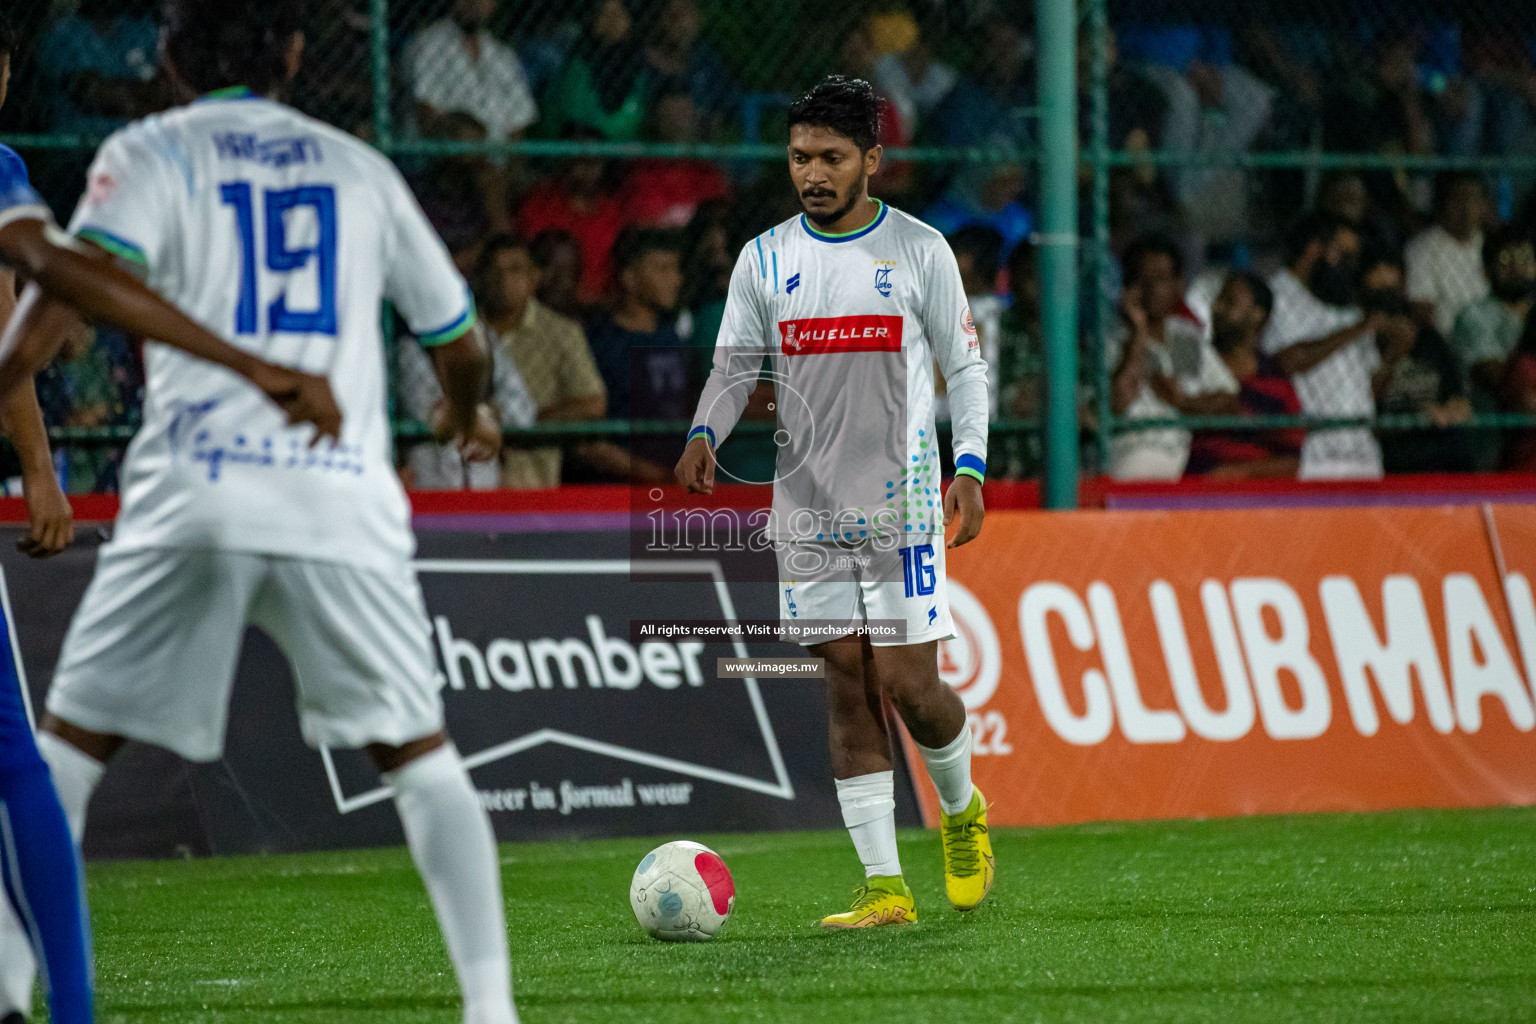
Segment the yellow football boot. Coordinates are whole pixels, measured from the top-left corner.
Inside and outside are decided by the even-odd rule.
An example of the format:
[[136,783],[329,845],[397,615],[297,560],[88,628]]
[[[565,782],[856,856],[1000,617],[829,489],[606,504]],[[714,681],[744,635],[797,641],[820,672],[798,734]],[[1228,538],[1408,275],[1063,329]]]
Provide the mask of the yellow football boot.
[[915,903],[912,893],[900,876],[871,876],[856,891],[856,898],[850,910],[823,918],[820,923],[824,928],[851,929],[916,923]]
[[985,800],[977,788],[968,807],[957,815],[951,816],[940,812],[946,895],[957,910],[968,911],[980,904],[990,891],[995,876],[995,860],[989,838]]

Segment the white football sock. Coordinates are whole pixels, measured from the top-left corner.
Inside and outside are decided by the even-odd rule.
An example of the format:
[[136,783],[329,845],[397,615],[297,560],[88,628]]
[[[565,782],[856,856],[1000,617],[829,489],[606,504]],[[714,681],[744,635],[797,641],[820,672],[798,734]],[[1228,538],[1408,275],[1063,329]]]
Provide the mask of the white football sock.
[[[52,734],[43,731],[36,736],[37,746],[47,764],[76,846],[81,842],[88,803],[105,770],[105,765]],[[8,901],[0,897],[0,1016],[14,1010],[30,1015],[36,968],[34,956],[29,940]]]
[[971,774],[972,738],[969,723],[963,725],[955,739],[942,748],[932,749],[915,744],[926,765],[931,780],[938,794],[941,807],[945,814],[953,816],[962,812],[970,805],[974,792]]
[[453,745],[445,745],[382,777],[391,786],[411,854],[427,888],[457,974],[463,996],[465,1024],[516,1024],[517,1016],[512,1002],[507,937],[504,917],[499,860],[491,825]]
[[37,747],[49,767],[54,786],[66,816],[71,834],[77,845],[81,844],[89,801],[105,770],[105,765],[68,742],[50,733],[42,732],[37,735]]
[[843,817],[867,876],[900,876],[901,872],[895,834],[894,774],[891,770],[836,781],[836,788]]
[[9,901],[0,896],[0,1017],[15,1011],[30,1019],[35,978],[35,962],[29,939]]

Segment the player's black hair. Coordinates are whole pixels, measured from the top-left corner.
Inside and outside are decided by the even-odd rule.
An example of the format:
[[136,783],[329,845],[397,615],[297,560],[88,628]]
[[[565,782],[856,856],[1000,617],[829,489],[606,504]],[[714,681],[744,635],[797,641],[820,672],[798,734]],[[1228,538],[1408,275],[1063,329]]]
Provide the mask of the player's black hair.
[[473,267],[476,280],[480,280],[492,266],[497,255],[505,251],[521,250],[529,253],[532,260],[532,252],[530,244],[520,235],[510,232],[499,232],[489,237],[484,243]]
[[825,78],[794,102],[789,110],[788,124],[790,128],[803,124],[827,129],[854,142],[861,152],[866,152],[875,146],[880,132],[880,106],[873,87],[863,79],[849,79],[840,75],[832,75]]
[[1533,244],[1533,239],[1529,231],[1517,224],[1512,223],[1496,228],[1486,234],[1481,254],[1485,273],[1491,280],[1500,253],[1506,249]]
[[643,227],[631,225],[620,232],[613,245],[611,255],[614,273],[620,273],[636,265],[645,255],[657,251],[682,253],[682,241],[679,233],[673,230]]
[[1285,236],[1284,257],[1287,265],[1292,265],[1302,258],[1311,245],[1318,242],[1329,242],[1344,230],[1355,231],[1354,227],[1336,215],[1322,210],[1315,210],[1304,214],[1293,223]]
[[1254,305],[1264,311],[1266,321],[1273,310],[1274,302],[1273,291],[1265,279],[1256,272],[1249,270],[1235,270],[1228,273],[1228,282],[1239,282],[1249,290]]
[[0,59],[14,56],[18,43],[18,38],[15,30],[9,18],[3,9],[0,9]]
[[164,18],[165,51],[180,78],[200,94],[235,86],[246,86],[258,93],[266,94],[285,82],[288,49],[292,38],[302,28],[302,12],[299,0],[167,0]]
[[958,256],[963,253],[970,255],[977,276],[989,282],[994,281],[998,275],[1005,238],[996,229],[980,224],[971,224],[958,229],[947,237],[951,250]]
[[1486,185],[1482,176],[1477,172],[1468,170],[1446,170],[1436,175],[1433,188],[1432,213],[1437,216],[1441,213],[1458,187],[1467,184],[1475,185],[1486,194]]
[[1178,245],[1170,236],[1159,233],[1150,233],[1138,237],[1130,243],[1123,256],[1122,263],[1124,281],[1128,284],[1135,282],[1140,276],[1145,259],[1153,255],[1166,255],[1172,263],[1175,276],[1182,277],[1184,273],[1184,262],[1183,255]]

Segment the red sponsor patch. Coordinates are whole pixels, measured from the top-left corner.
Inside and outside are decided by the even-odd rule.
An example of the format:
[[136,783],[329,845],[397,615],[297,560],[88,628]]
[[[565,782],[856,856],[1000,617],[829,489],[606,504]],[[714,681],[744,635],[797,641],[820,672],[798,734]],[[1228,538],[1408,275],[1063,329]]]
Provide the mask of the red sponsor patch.
[[789,356],[849,352],[895,352],[901,349],[903,317],[890,315],[859,315],[852,316],[779,321],[782,353]]
[[706,852],[695,855],[695,868],[707,886],[716,913],[723,917],[729,912],[735,892],[734,883],[729,871],[721,858],[712,852]]

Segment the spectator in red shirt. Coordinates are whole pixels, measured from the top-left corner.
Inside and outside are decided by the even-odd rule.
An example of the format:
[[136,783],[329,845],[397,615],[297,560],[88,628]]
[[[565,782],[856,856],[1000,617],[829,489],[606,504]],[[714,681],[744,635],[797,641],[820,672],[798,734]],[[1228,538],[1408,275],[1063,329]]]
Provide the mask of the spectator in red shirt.
[[[1502,405],[1505,411],[1526,414],[1536,413],[1536,315],[1527,318],[1521,337],[1506,366],[1501,386]],[[1504,456],[1504,468],[1509,471],[1526,472],[1536,471],[1536,430],[1527,429],[1518,432],[1506,448]]]
[[[717,163],[701,160],[648,158],[633,161],[621,193],[624,222],[646,227],[679,228],[689,223],[703,201],[729,200],[731,191],[729,182]],[[673,79],[659,87],[650,112],[648,133],[653,142],[684,144],[698,141],[698,114],[688,84],[680,79]]]
[[[1302,408],[1288,377],[1260,355],[1260,341],[1273,307],[1273,293],[1263,278],[1247,270],[1231,273],[1212,304],[1211,322],[1213,347],[1240,385],[1238,400],[1242,415],[1300,415]],[[1305,430],[1289,428],[1272,430],[1204,431],[1195,434],[1187,472],[1217,479],[1246,479],[1296,477]]]
[[[595,304],[605,297],[611,282],[610,251],[624,223],[620,199],[607,186],[606,161],[597,157],[578,157],[567,160],[551,179],[528,194],[518,210],[517,227],[523,235],[533,237],[551,229],[567,230],[577,243],[583,256],[578,295],[582,305]],[[580,141],[597,137],[588,129],[576,129],[567,136]]]

